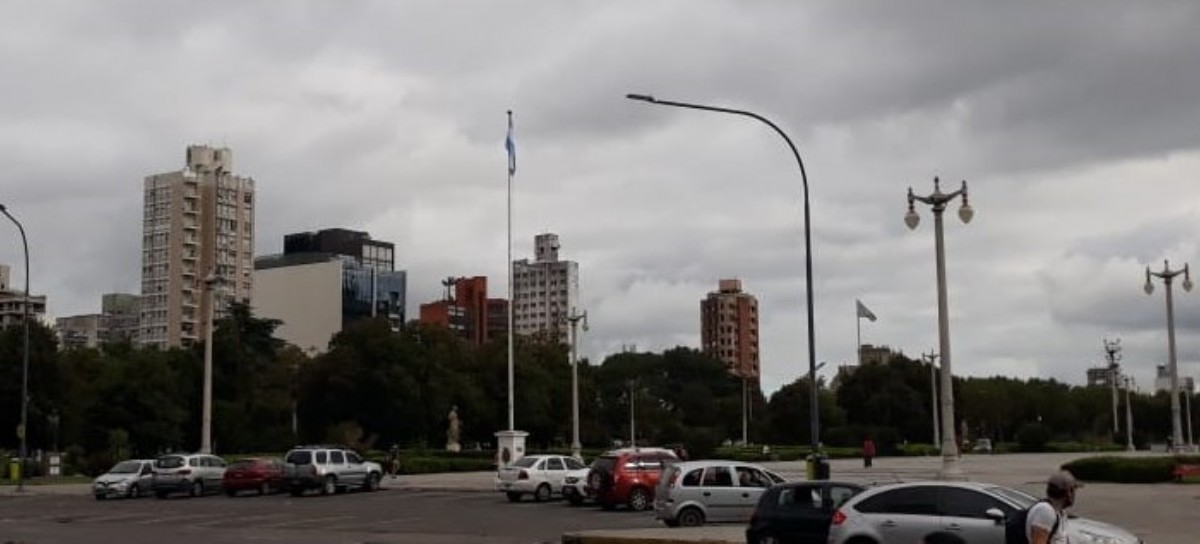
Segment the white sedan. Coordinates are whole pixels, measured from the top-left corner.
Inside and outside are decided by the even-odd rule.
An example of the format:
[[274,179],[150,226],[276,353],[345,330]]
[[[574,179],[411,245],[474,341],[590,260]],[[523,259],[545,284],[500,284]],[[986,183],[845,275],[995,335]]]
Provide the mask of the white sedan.
[[494,483],[497,490],[505,493],[510,502],[519,502],[524,494],[532,494],[535,501],[544,501],[561,492],[568,472],[587,468],[585,464],[571,457],[558,455],[532,455],[523,457],[506,467],[499,469]]

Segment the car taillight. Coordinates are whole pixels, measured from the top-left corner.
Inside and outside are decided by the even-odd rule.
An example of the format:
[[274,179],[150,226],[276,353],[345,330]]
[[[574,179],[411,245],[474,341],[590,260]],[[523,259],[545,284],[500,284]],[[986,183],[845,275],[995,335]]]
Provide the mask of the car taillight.
[[831,526],[839,526],[847,520],[847,516],[840,510],[835,510],[831,520]]
[[179,475],[190,475],[191,472],[190,469],[181,469],[177,471],[178,476]]
[[669,480],[668,486],[672,488],[676,487],[676,484],[679,478],[679,471],[673,471]]
[[529,475],[526,471],[522,469],[519,474],[518,477],[519,480],[525,480],[529,479]]

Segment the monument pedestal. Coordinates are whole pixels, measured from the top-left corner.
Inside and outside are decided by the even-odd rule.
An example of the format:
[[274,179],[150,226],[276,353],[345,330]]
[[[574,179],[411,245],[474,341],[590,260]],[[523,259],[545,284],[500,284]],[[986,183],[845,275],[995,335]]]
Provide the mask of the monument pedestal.
[[497,439],[497,467],[505,467],[511,464],[525,455],[525,443],[529,433],[525,431],[513,430],[505,430],[494,433]]

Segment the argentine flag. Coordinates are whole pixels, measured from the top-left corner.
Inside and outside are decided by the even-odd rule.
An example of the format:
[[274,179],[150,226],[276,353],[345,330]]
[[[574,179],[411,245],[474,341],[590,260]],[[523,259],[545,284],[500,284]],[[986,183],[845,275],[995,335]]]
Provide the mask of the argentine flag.
[[516,161],[515,142],[513,136],[513,128],[512,113],[510,109],[508,112],[508,130],[505,143],[505,147],[507,151],[508,159],[508,169],[510,177],[516,173]]

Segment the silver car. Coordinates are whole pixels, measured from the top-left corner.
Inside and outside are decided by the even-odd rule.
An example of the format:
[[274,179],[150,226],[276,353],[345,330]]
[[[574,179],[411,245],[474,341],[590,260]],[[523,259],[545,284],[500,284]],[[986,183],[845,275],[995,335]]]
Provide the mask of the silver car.
[[[1021,491],[992,484],[975,482],[915,482],[887,485],[871,488],[852,498],[834,513],[829,534],[829,544],[879,544],[895,542],[920,542],[932,532],[947,532],[956,534],[972,544],[1003,544],[1005,540],[1005,520],[1010,516],[1035,504],[1038,499]],[[1138,544],[1140,540],[1127,530],[1097,521],[1072,517],[1066,525],[1067,535],[1071,542],[1104,542],[1108,544]]]
[[656,518],[669,526],[700,526],[707,522],[732,522],[743,523],[749,520],[763,492],[772,485],[785,482],[783,478],[757,465],[733,461],[710,460],[679,463],[666,468],[656,488],[654,507]]
[[225,461],[217,456],[205,454],[168,454],[160,457],[154,461],[154,472],[153,489],[156,497],[162,499],[173,493],[184,493],[194,497],[219,492],[226,467]]
[[107,472],[96,478],[93,482],[92,490],[94,497],[98,500],[117,497],[130,498],[138,498],[151,490],[154,477],[153,468],[154,460],[129,460],[118,463]]

